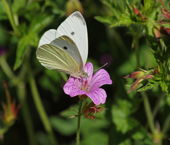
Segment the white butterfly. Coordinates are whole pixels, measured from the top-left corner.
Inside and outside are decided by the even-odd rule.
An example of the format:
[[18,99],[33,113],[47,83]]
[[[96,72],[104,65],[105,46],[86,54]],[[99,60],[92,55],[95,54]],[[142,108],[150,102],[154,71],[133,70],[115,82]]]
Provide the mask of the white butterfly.
[[87,75],[84,71],[83,68],[86,62],[88,53],[88,43],[87,28],[86,23],[83,17],[80,12],[76,11],[77,12],[72,13],[65,21],[61,23],[57,30],[53,29],[51,29],[44,33],[39,42],[38,48],[36,52],[37,57],[40,63],[45,67],[51,70],[54,70],[63,72],[69,74],[74,77],[86,76]]

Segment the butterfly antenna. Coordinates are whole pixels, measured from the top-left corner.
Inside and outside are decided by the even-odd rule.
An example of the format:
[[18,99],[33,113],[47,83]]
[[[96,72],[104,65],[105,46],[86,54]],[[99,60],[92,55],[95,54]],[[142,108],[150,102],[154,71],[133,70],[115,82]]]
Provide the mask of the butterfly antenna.
[[104,65],[94,70],[94,72],[95,72],[104,67],[109,63],[105,63]]

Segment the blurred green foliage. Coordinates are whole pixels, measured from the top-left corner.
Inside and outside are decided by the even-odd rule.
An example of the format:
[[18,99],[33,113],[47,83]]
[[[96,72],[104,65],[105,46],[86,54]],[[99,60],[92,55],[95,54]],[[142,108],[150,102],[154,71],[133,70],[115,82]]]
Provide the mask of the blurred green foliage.
[[[89,52],[88,61],[93,63],[95,70],[106,63],[109,64],[105,68],[109,73],[113,82],[112,85],[103,87],[107,93],[107,99],[106,104],[102,105],[104,111],[95,115],[95,121],[82,117],[81,122],[80,137],[82,145],[141,145],[154,145],[169,144],[170,111],[169,80],[169,37],[162,35],[158,42],[152,28],[159,28],[162,13],[161,10],[163,7],[160,1],[152,0],[144,0],[140,1],[136,0],[103,0],[99,1],[81,0],[84,17],[87,23],[89,44]],[[68,0],[16,0],[12,1],[0,0],[0,65],[2,69],[0,69],[0,80],[6,80],[12,98],[23,105],[22,106],[15,124],[4,134],[0,134],[3,139],[1,143],[5,145],[48,145],[52,144],[48,135],[39,116],[35,102],[33,93],[35,90],[30,86],[32,78],[30,74],[32,74],[36,83],[43,105],[48,116],[54,132],[54,135],[59,145],[73,145],[76,141],[77,118],[66,119],[69,117],[75,115],[78,107],[78,97],[71,98],[63,93],[63,87],[68,77],[66,74],[48,70],[40,65],[35,55],[39,40],[43,33],[50,29],[56,29],[63,20],[70,10],[79,10],[79,6],[69,10]],[[149,80],[146,86],[142,87],[145,92],[140,93],[133,91],[128,94],[126,93],[130,88],[124,85],[133,80],[123,79],[124,76],[138,70],[138,68],[142,68],[146,70],[153,69],[158,70],[159,74],[155,76],[155,80]],[[0,86],[1,102],[5,102],[5,91],[1,81]],[[133,7],[137,9],[143,15],[137,15],[134,11]],[[164,0],[165,7],[169,10],[168,1]],[[165,29],[169,27],[169,24],[164,24]],[[149,90],[154,86],[154,90]],[[148,107],[147,101],[149,104],[149,110]]]

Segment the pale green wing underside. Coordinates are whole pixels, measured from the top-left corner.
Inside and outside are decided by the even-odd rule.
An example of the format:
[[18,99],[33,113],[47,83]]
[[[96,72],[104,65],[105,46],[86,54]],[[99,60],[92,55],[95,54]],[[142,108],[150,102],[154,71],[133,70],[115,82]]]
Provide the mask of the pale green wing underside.
[[76,45],[72,40],[73,39],[71,39],[67,36],[63,36],[58,38],[57,38],[50,43],[51,44],[59,48],[60,48],[67,53],[75,60],[78,65],[81,71],[83,68],[83,63],[82,59],[80,55],[80,53]]
[[[63,49],[67,49],[66,48],[74,51],[75,50],[77,49],[76,45],[73,45],[74,43],[66,36],[62,36],[64,37],[60,37],[53,41],[57,42],[56,41],[56,40],[61,43],[58,44],[58,42],[56,47],[54,44],[46,44],[39,47],[36,52],[37,57],[40,63],[45,67],[51,70],[61,71],[68,74],[78,74],[80,71],[79,65],[76,62],[71,56],[70,54],[63,50]],[[64,45],[62,48],[61,46],[64,44]],[[71,43],[72,45],[70,45]]]

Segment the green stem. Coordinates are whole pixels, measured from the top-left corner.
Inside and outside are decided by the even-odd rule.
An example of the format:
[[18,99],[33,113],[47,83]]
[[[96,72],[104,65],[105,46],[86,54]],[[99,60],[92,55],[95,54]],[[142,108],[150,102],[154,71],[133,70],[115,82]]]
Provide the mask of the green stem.
[[122,0],[120,0],[120,3],[122,11],[125,12],[124,7]]
[[81,112],[82,104],[83,100],[81,99],[80,99],[78,113],[78,118],[77,131],[77,144],[75,145],[79,145],[80,137],[80,126]]
[[[26,72],[25,71],[23,67],[21,71],[22,73],[23,71],[24,75],[20,76],[22,75],[19,76],[20,80],[19,78],[18,80],[11,70],[7,62],[6,63],[6,59],[5,56],[1,56],[0,59],[0,63],[3,71],[7,76],[10,80],[14,80],[16,81],[12,81],[12,85],[15,85],[17,88],[18,97],[20,101],[20,102],[22,105],[21,110],[24,121],[28,136],[30,144],[31,145],[36,145],[35,135],[34,134],[34,130],[33,128],[31,116],[28,108],[27,102],[25,100],[26,96],[25,89],[25,85],[22,81],[21,83],[22,78],[24,78]],[[16,82],[17,79],[17,83]]]
[[153,116],[151,110],[147,96],[145,92],[141,92],[142,98],[143,98],[144,106],[146,114],[146,116],[148,121],[149,127],[151,131],[153,136],[155,135],[155,131],[154,124]]
[[139,58],[139,40],[137,36],[134,36],[134,43],[136,55],[137,63],[137,67],[140,67]]
[[32,122],[30,113],[28,108],[28,104],[26,98],[26,91],[25,84],[22,82],[18,84],[17,89],[17,93],[20,101],[22,105],[21,110],[23,117],[25,125],[26,128],[29,141],[29,144],[32,145],[37,145],[35,138],[35,136]]
[[170,126],[170,113],[167,117],[163,126],[162,133],[164,134],[169,130]]
[[2,2],[4,6],[8,17],[12,27],[16,35],[19,36],[21,35],[20,31],[18,29],[14,20],[14,18],[11,7],[10,6],[6,1],[7,0],[2,0]]
[[57,143],[55,137],[53,133],[52,128],[49,121],[47,116],[43,107],[43,105],[40,98],[37,88],[35,81],[33,77],[33,75],[31,71],[31,69],[28,61],[26,58],[25,62],[27,63],[25,63],[27,67],[28,72],[29,82],[33,97],[36,107],[41,119],[44,126],[48,134],[51,141],[52,145],[57,145]]
[[8,78],[13,79],[15,76],[11,70],[7,62],[6,61],[5,56],[1,56],[0,59],[0,64],[4,72],[7,76]]
[[160,104],[162,101],[165,95],[163,93],[158,99],[155,105],[153,112],[153,119],[155,117],[159,109],[160,105]]
[[169,114],[166,119],[164,124],[163,125],[162,132],[163,134],[167,133],[168,129],[169,131],[170,125],[170,114]]

